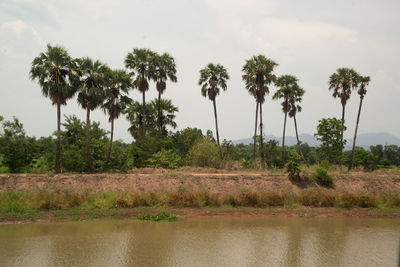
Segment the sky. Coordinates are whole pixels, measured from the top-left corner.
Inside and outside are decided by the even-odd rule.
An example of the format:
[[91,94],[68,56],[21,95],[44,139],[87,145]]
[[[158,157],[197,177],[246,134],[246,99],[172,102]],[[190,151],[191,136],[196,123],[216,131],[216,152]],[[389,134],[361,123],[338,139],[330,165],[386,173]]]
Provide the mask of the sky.
[[[396,80],[400,80],[400,0],[340,0],[336,1],[326,0],[246,0],[126,0],[61,1],[51,0],[0,0],[0,114],[8,120],[15,116],[23,123],[28,136],[50,136],[56,129],[56,107],[51,105],[50,100],[42,96],[41,89],[37,82],[30,79],[29,74],[32,60],[46,49],[46,44],[63,46],[74,59],[86,56],[99,60],[115,69],[123,69],[125,56],[135,48],[148,48],[159,53],[168,52],[174,57],[177,65],[178,83],[167,83],[167,89],[163,97],[170,99],[179,109],[176,119],[179,131],[189,126],[216,132],[212,102],[202,96],[198,83],[199,71],[209,63],[223,64],[229,72],[228,89],[216,97],[220,139],[234,140],[251,137],[254,131],[255,99],[245,90],[241,69],[247,59],[260,53],[280,64],[275,71],[276,75],[290,74],[298,77],[300,86],[306,91],[302,103],[303,111],[296,116],[300,133],[315,134],[318,119],[332,117],[341,118],[341,105],[328,89],[329,76],[340,67],[349,67],[371,78],[361,115],[359,133],[387,132],[400,138],[400,88]],[[263,106],[264,134],[281,136],[284,118],[279,101],[271,99],[277,87],[271,86],[271,93]],[[353,136],[360,97],[354,91],[346,107],[346,137]],[[114,138],[129,142],[133,139],[128,132],[129,123],[123,116],[116,121]],[[85,121],[85,112],[73,97],[62,109],[63,115],[76,115]],[[101,128],[110,128],[106,115],[100,110],[95,110],[90,119],[101,122]],[[154,99],[157,95],[155,84],[151,83],[145,99]],[[294,135],[293,120],[288,120],[287,135]],[[137,90],[132,90],[129,95],[135,100],[141,101],[141,96]]]

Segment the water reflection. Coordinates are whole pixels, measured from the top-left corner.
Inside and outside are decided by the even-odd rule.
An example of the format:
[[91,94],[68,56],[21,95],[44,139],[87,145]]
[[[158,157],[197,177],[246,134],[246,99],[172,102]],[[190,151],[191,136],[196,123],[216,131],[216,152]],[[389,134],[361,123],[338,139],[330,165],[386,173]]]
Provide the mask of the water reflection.
[[400,229],[400,220],[390,219],[311,219],[292,218],[288,219],[271,218],[242,219],[207,219],[180,221],[176,223],[154,223],[135,221],[106,221],[19,225],[6,225],[0,227],[0,266],[179,266],[358,266],[397,266],[398,260]]

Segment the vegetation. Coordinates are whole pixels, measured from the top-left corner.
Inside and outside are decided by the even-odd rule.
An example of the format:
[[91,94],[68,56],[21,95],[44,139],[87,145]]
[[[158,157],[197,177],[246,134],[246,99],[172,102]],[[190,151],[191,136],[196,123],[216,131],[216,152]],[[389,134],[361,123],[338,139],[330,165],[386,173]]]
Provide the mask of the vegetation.
[[76,92],[76,88],[73,83],[76,78],[76,68],[75,63],[64,48],[57,46],[52,46],[48,44],[46,52],[42,53],[32,61],[32,67],[31,65],[30,75],[33,80],[37,79],[42,89],[42,93],[45,97],[49,97],[53,105],[57,105],[57,139],[55,169],[57,173],[61,171],[60,162],[60,139],[61,109],[61,105],[66,105],[66,101],[74,96]]
[[[298,206],[313,207],[361,208],[400,209],[400,194],[384,193],[378,195],[365,193],[350,193],[346,192],[340,193],[322,189],[314,190],[305,190],[299,193],[287,192],[243,192],[239,194],[232,194],[224,195],[205,191],[193,192],[180,190],[175,192],[148,192],[140,194],[131,192],[115,191],[96,193],[89,190],[82,190],[78,192],[67,190],[42,190],[34,192],[10,191],[0,192],[0,221],[20,215],[32,214],[51,211],[70,210],[89,210],[93,211],[98,210],[103,211],[144,207],[165,208],[202,207],[255,207],[259,208],[274,207],[293,207],[294,203]],[[145,215],[138,218],[148,220],[163,220],[174,221],[176,217],[164,212],[154,215]]]
[[[19,119],[5,120],[0,116],[1,125],[0,134],[0,172],[30,172],[34,173],[71,172],[90,172],[106,170],[125,171],[132,168],[149,167],[177,168],[186,165],[200,166],[217,168],[241,166],[256,168],[259,161],[261,168],[285,168],[285,160],[290,160],[286,166],[291,178],[296,179],[300,177],[299,171],[302,167],[298,158],[294,159],[293,155],[300,156],[306,164],[317,164],[326,159],[331,164],[348,164],[349,169],[362,167],[366,171],[393,166],[400,166],[400,150],[398,146],[390,145],[371,146],[370,151],[356,147],[357,131],[362,104],[370,78],[359,75],[355,70],[348,68],[339,68],[329,79],[329,87],[335,98],[340,98],[342,106],[342,119],[330,118],[320,120],[315,136],[323,143],[318,147],[312,147],[299,141],[296,116],[303,109],[300,105],[305,91],[299,85],[298,79],[292,75],[283,75],[277,78],[274,73],[277,63],[263,55],[254,56],[245,61],[242,69],[245,88],[256,99],[256,110],[254,136],[254,143],[250,145],[239,144],[235,145],[229,140],[220,141],[217,116],[216,97],[220,90],[227,90],[228,70],[220,64],[209,64],[200,71],[199,83],[203,95],[213,101],[216,130],[216,141],[211,131],[204,132],[195,128],[188,128],[174,132],[177,126],[176,120],[178,109],[170,99],[161,99],[168,81],[177,82],[175,59],[167,53],[159,54],[148,49],[134,49],[126,55],[124,62],[126,70],[111,70],[106,64],[88,57],[73,59],[63,47],[47,45],[46,51],[38,55],[32,62],[29,76],[40,84],[43,95],[51,100],[53,105],[57,105],[57,131],[55,136],[36,138],[27,136]],[[281,99],[284,114],[283,133],[283,141],[280,149],[277,140],[263,141],[262,105],[273,84],[278,88],[272,99]],[[345,124],[345,107],[352,89],[357,89],[360,96],[360,102],[353,146],[352,150],[343,152]],[[76,93],[78,102],[86,111],[86,124],[74,115],[64,116],[65,122],[61,122],[61,105],[65,105]],[[120,140],[114,140],[114,122],[123,113],[130,123],[129,131],[134,139],[131,143],[125,143]],[[106,114],[111,125],[110,131],[103,130],[98,122],[90,122],[90,112],[100,107]],[[285,146],[286,125],[287,115],[294,120],[297,142],[296,146],[291,147]],[[153,81],[159,97],[146,103],[145,94],[151,87]],[[129,98],[129,91],[137,88],[142,94],[143,101],[139,102]],[[318,176],[323,180],[324,172],[318,170]]]
[[337,163],[341,163],[342,159],[341,159],[343,144],[346,141],[341,140],[342,136],[341,130],[346,128],[341,127],[341,121],[335,118],[330,118],[326,119],[324,118],[319,121],[317,128],[317,132],[315,135],[317,139],[322,143],[320,148],[324,155],[327,159],[330,164],[332,162]]
[[254,137],[253,160],[253,167],[256,167],[255,159],[256,145],[257,122],[258,108],[260,115],[260,142],[261,168],[264,168],[265,159],[264,155],[263,140],[262,108],[262,105],[265,101],[265,96],[270,93],[269,87],[271,83],[275,82],[276,76],[272,73],[274,69],[278,64],[262,55],[257,55],[259,56],[254,56],[246,62],[242,69],[243,74],[242,79],[245,83],[245,87],[249,92],[256,100],[256,111],[255,126]]
[[318,166],[312,176],[313,179],[320,185],[326,187],[333,187],[333,181],[332,177],[328,174],[327,169],[322,166]]
[[359,88],[358,93],[360,96],[360,100],[358,112],[356,125],[355,132],[353,140],[352,154],[351,155],[349,166],[349,172],[353,166],[353,160],[355,148],[356,141],[358,128],[360,116],[362,105],[363,100],[366,93],[366,86],[369,84],[370,78],[369,76],[365,77],[359,77],[359,81],[360,85]]
[[217,116],[216,103],[216,96],[219,95],[221,89],[225,91],[227,88],[226,82],[229,78],[228,72],[222,65],[218,64],[215,65],[210,62],[204,69],[200,70],[200,78],[198,84],[202,86],[201,91],[203,97],[208,97],[213,103],[216,129],[217,143],[220,147],[220,141],[219,136]]
[[341,130],[340,140],[341,144],[340,153],[344,146],[343,137],[343,133],[345,129],[344,123],[345,121],[345,107],[349,99],[351,94],[351,90],[358,86],[359,79],[359,75],[354,69],[346,68],[339,68],[336,73],[332,74],[329,79],[329,90],[333,90],[333,98],[339,98],[341,102],[342,107]]
[[150,214],[142,215],[138,216],[137,218],[140,220],[146,220],[158,222],[159,221],[164,221],[173,222],[178,220],[179,219],[175,216],[171,215],[171,214],[164,211],[161,212],[155,215]]

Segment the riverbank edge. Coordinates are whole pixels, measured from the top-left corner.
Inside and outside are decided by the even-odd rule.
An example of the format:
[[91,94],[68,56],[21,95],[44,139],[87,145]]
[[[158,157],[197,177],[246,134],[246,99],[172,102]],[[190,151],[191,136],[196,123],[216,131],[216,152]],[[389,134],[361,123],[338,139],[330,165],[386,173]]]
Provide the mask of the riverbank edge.
[[270,217],[287,218],[319,218],[323,219],[334,218],[393,218],[400,219],[400,208],[393,208],[384,210],[376,208],[357,208],[347,209],[332,207],[326,208],[301,206],[296,208],[274,207],[261,208],[245,207],[221,207],[191,208],[155,208],[149,207],[127,208],[105,210],[81,209],[58,210],[44,211],[35,211],[30,213],[20,214],[0,214],[0,225],[36,223],[48,223],[78,221],[83,221],[121,219],[132,219],[136,220],[138,216],[148,214],[155,214],[161,211],[165,211],[181,219],[196,219],[219,218],[266,218]]

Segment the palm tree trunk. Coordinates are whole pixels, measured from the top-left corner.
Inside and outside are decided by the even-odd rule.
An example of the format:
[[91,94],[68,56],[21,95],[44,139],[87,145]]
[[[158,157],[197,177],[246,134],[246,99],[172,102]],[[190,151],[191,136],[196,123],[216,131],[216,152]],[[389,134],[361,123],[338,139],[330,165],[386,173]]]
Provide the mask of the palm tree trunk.
[[260,101],[260,146],[261,162],[261,168],[264,169],[265,165],[265,161],[263,147],[263,132],[262,113],[262,104]]
[[159,91],[158,100],[158,122],[159,132],[161,133],[162,128],[161,113],[161,91]]
[[57,137],[56,154],[56,160],[55,171],[56,173],[60,173],[60,136],[61,112],[61,104],[58,103],[57,106]]
[[87,108],[86,125],[86,140],[87,156],[87,160],[89,171],[93,172],[94,170],[93,162],[92,162],[90,150],[90,111],[89,104]]
[[256,154],[256,143],[257,127],[258,111],[259,104],[257,100],[256,103],[256,109],[255,124],[254,137],[253,135],[254,140],[253,153],[253,168],[256,168],[256,160],[255,162]]
[[341,127],[341,153],[342,155],[343,149],[343,138],[344,126],[345,110],[345,106],[346,105],[342,104],[342,112]]
[[281,155],[283,163],[285,163],[285,136],[286,124],[287,116],[287,112],[285,112],[284,121],[283,133],[282,142],[282,155]]
[[111,156],[113,141],[114,125],[114,119],[112,119],[111,122],[111,130],[110,143],[107,156],[106,164],[106,168],[108,168],[108,164]]
[[217,117],[216,102],[215,97],[213,100],[214,113],[215,119],[216,130],[217,142],[218,146],[220,146],[219,136],[218,125]]
[[360,101],[358,113],[356,125],[354,137],[353,142],[352,151],[349,165],[348,170],[349,172],[351,169],[353,164],[353,160],[355,148],[357,134],[359,122],[361,109],[362,108],[363,96],[360,96]]
[[143,91],[142,94],[143,101],[142,114],[142,119],[141,123],[142,129],[142,134],[144,135],[146,131],[146,125],[145,127],[146,123],[146,117],[145,112],[146,114],[145,99],[145,91]]
[[301,150],[300,143],[298,135],[298,131],[297,126],[296,116],[294,114],[293,118],[294,118],[295,129],[297,142],[297,146],[300,154],[303,160],[307,166],[309,166]]

